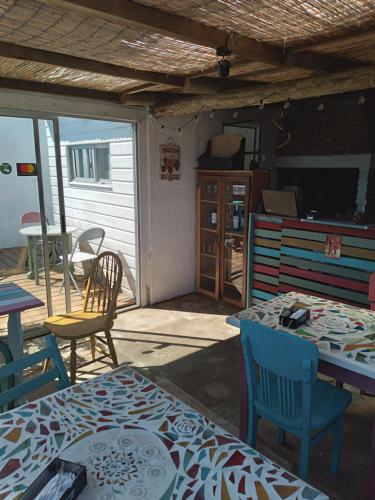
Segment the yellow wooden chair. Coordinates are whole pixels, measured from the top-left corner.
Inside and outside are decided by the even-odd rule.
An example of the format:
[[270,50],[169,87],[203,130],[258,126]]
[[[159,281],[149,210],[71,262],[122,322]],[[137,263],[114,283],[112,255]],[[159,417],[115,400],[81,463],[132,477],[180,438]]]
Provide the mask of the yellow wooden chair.
[[[82,367],[110,356],[114,367],[118,367],[118,362],[110,331],[112,327],[116,311],[116,302],[121,286],[123,270],[120,258],[114,252],[102,252],[93,262],[86,289],[83,310],[50,317],[44,322],[45,327],[56,336],[70,341],[70,376],[72,385],[76,380],[76,371],[77,367],[76,354],[77,341],[89,336],[92,360],[80,365]],[[108,346],[109,354],[96,346],[96,339]],[[105,332],[105,338],[95,335],[100,332]],[[102,356],[96,357],[96,350],[101,352]]]

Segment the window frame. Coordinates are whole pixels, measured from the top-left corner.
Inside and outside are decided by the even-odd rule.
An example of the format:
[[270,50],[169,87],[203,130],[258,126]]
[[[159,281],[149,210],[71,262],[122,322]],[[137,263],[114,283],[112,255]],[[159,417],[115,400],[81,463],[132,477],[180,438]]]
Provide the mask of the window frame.
[[[72,182],[85,183],[95,185],[107,185],[112,184],[110,158],[110,142],[104,142],[102,143],[87,143],[69,144],[67,145],[69,162],[69,181]],[[93,176],[91,177],[87,177],[75,174],[80,170],[85,169],[85,165],[76,165],[76,162],[74,158],[75,152],[84,151],[89,152],[89,158],[92,154],[92,157],[88,163],[88,169],[92,170]],[[97,157],[97,151],[104,148],[108,153],[108,178],[100,178]]]

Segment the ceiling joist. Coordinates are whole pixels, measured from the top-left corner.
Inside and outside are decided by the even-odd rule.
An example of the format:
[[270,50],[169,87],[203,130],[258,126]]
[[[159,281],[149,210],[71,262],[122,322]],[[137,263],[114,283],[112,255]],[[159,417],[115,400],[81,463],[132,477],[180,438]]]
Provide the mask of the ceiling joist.
[[152,107],[153,116],[158,117],[173,116],[213,109],[221,109],[238,108],[250,106],[256,106],[263,102],[264,104],[282,102],[288,99],[294,100],[362,90],[375,87],[375,64],[354,70],[349,70],[290,81],[269,84],[253,85],[245,89],[231,90],[224,91],[217,94],[181,98],[167,99]]
[[45,4],[56,5],[70,9],[78,9],[87,15],[94,15],[115,23],[125,22],[151,29],[155,32],[168,35],[195,44],[215,49],[225,45],[227,40],[232,53],[246,60],[252,60],[278,66],[295,67],[317,71],[335,71],[346,68],[358,66],[358,62],[330,56],[321,57],[320,55],[307,52],[288,51],[284,53],[282,49],[232,32],[228,35],[226,31],[174,14],[152,7],[136,3],[130,0],[108,0],[104,2],[100,0],[43,0]]
[[55,84],[46,83],[8,78],[0,78],[0,88],[50,94],[56,95],[77,97],[90,99],[94,99],[102,101],[108,101],[118,103],[120,102],[119,94],[113,92],[109,92],[77,87]]
[[0,57],[36,62],[46,64],[106,75],[135,80],[170,85],[178,87],[183,87],[185,83],[184,78],[163,73],[149,71],[137,70],[133,68],[100,62],[95,60],[81,58],[60,53],[27,47],[4,42],[0,42]]

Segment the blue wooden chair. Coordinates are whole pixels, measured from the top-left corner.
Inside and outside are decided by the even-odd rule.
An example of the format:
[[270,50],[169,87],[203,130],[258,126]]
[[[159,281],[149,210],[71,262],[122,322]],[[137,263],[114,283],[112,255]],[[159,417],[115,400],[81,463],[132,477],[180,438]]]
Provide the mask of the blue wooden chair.
[[[11,352],[8,346],[4,341],[0,339],[0,353],[1,355],[0,364],[5,364],[9,363],[13,361],[13,357]],[[0,379],[0,394],[11,388],[15,385],[15,375],[11,375],[4,379]],[[5,407],[0,406],[0,413],[14,408],[12,402],[7,405],[3,406]]]
[[0,383],[3,388],[3,381],[9,381],[10,377],[14,377],[24,369],[28,368],[49,358],[52,363],[51,369],[28,380],[27,380],[1,391],[0,396],[0,407],[5,411],[11,409],[14,402],[24,397],[30,392],[58,378],[58,390],[70,386],[68,377],[55,337],[52,335],[45,336],[46,348],[38,352],[24,357],[18,360],[9,362],[0,368]]
[[241,323],[241,336],[248,389],[248,434],[247,441],[250,446],[255,448],[256,444],[258,418],[263,417],[275,424],[278,428],[278,439],[280,444],[285,444],[285,430],[301,439],[299,476],[306,481],[308,473],[310,452],[313,446],[331,432],[334,438],[331,459],[331,471],[333,475],[338,472],[340,460],[345,410],[350,405],[352,397],[350,392],[333,386],[328,383],[317,379],[318,349],[312,342],[288,333],[273,329],[245,319]]

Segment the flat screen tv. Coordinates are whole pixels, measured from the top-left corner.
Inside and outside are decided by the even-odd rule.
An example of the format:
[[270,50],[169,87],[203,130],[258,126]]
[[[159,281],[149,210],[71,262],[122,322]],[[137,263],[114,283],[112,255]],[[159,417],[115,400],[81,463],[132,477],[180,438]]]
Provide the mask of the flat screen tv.
[[302,217],[305,217],[309,210],[317,210],[322,218],[345,219],[350,218],[356,209],[356,199],[359,173],[359,169],[355,168],[278,168],[278,179],[279,189],[289,189],[293,188],[296,192],[299,212]]

